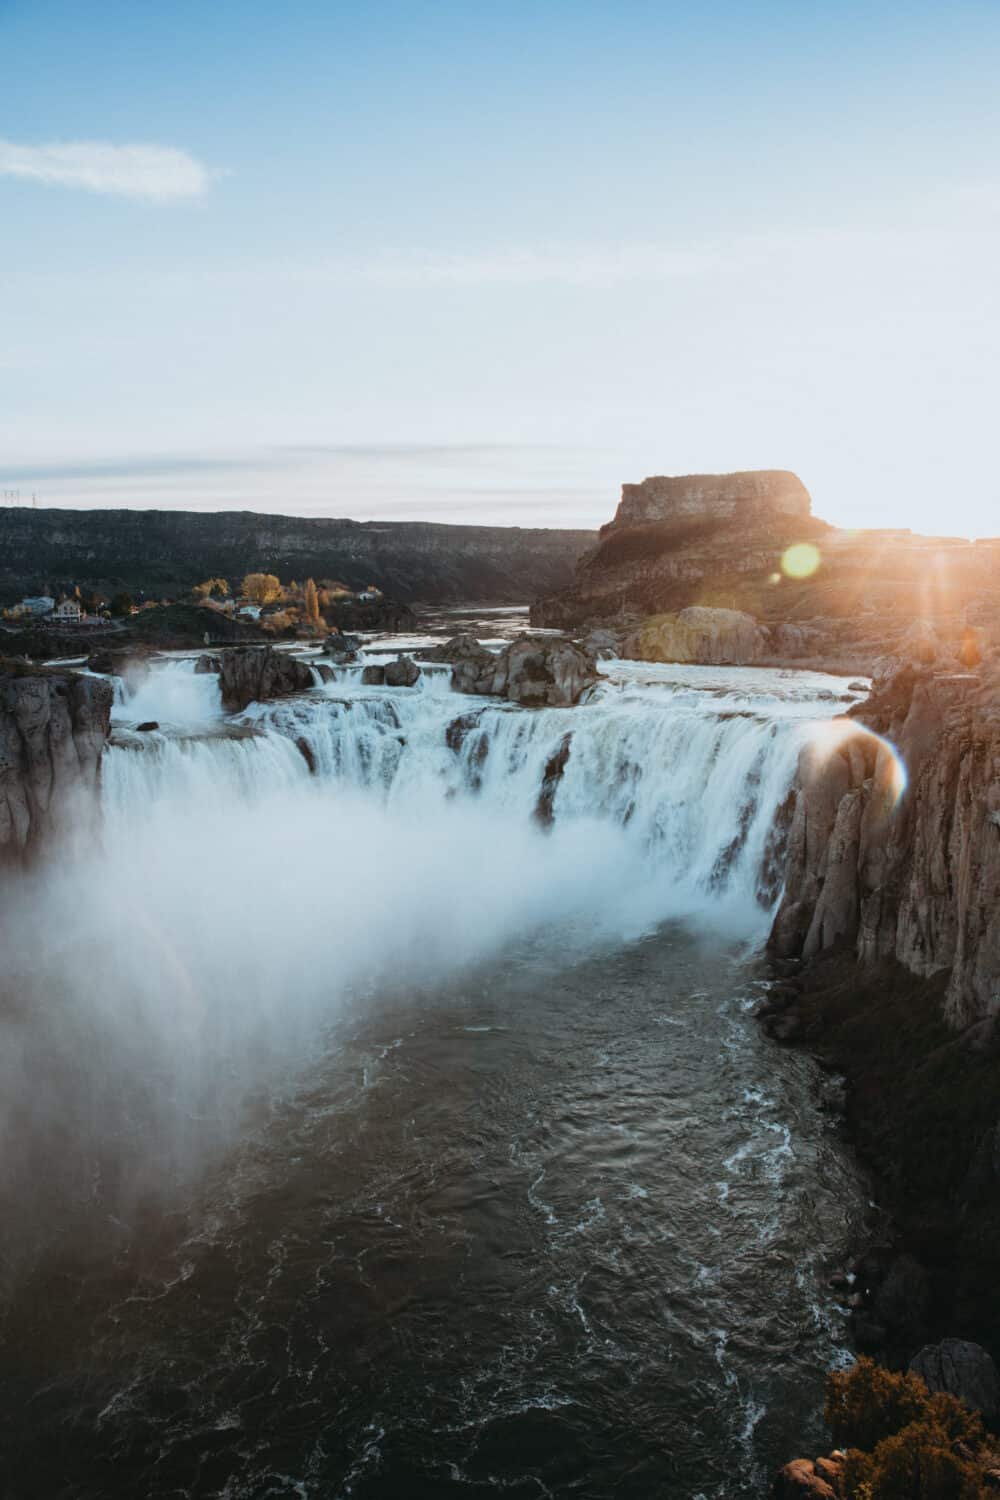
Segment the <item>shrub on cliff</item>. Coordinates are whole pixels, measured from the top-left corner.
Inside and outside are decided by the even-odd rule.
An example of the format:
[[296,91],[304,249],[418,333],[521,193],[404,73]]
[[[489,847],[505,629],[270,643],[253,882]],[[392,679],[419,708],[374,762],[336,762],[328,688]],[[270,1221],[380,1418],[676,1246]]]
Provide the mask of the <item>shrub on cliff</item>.
[[952,1396],[942,1393],[931,1394],[922,1378],[912,1373],[892,1372],[863,1357],[848,1371],[831,1373],[827,1382],[825,1418],[837,1445],[849,1449],[843,1476],[846,1500],[975,1500],[982,1492],[975,1454],[985,1438],[980,1415]]
[[870,1455],[851,1449],[844,1467],[844,1491],[849,1500],[928,1500],[978,1500],[984,1493],[976,1463],[954,1450],[945,1429],[930,1421],[911,1423],[898,1433],[882,1440]]

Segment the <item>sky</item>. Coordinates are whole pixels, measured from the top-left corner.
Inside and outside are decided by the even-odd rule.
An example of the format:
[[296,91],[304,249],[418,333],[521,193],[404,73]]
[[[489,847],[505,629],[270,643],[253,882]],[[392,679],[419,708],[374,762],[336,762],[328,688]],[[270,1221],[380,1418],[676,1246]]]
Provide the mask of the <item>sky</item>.
[[51,505],[150,505],[530,525],[593,526],[611,518],[621,483],[652,475],[790,467],[806,482],[818,514],[844,526],[903,526],[955,535],[1000,535],[997,423],[1000,388],[1000,4],[911,0],[760,3],[755,0],[530,0],[212,1],[0,0],[0,487]]

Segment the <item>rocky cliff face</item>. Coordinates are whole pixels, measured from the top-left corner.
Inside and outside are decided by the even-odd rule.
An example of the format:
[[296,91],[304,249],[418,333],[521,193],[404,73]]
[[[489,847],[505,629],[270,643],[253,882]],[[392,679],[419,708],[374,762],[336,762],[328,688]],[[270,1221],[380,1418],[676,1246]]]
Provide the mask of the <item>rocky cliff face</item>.
[[[768,634],[766,648],[756,658],[804,665],[825,665],[851,672],[869,671],[877,658],[895,647],[916,620],[927,619],[957,643],[965,630],[991,629],[1000,599],[1000,541],[972,543],[952,538],[925,538],[906,532],[841,532],[812,516],[808,492],[796,476],[784,471],[654,478],[624,488],[615,519],[602,529],[597,545],[580,558],[572,586],[533,603],[532,623],[562,629],[616,625],[628,631],[650,616],[675,615],[693,606],[748,613]],[[782,565],[787,548],[809,542],[816,550],[817,567],[801,578]]]
[[607,531],[652,523],[683,525],[704,522],[744,521],[778,514],[801,520],[810,517],[811,503],[809,494],[799,478],[789,471],[746,471],[721,475],[663,476],[648,478],[640,483],[623,485],[619,508]]
[[0,662],[0,865],[38,853],[52,838],[87,835],[95,809],[100,758],[109,730],[113,691],[109,682],[71,672],[27,669],[10,662]]
[[892,957],[917,976],[948,975],[945,1011],[952,1024],[963,1027],[1000,1013],[1000,664],[994,656],[970,673],[940,668],[940,663],[906,664],[880,683],[855,720],[837,721],[826,744],[821,742],[803,756],[790,835],[785,895],[772,930],[771,945],[777,956],[811,958],[837,945],[851,945],[863,969]]
[[25,510],[0,508],[0,597],[18,598],[25,589],[47,586],[50,592],[84,581],[97,588],[175,595],[206,576],[224,576],[232,582],[259,568],[284,578],[329,577],[359,589],[370,583],[403,602],[517,601],[564,588],[571,582],[577,556],[595,541],[594,532],[297,518],[238,512],[212,514],[126,510],[117,511]]

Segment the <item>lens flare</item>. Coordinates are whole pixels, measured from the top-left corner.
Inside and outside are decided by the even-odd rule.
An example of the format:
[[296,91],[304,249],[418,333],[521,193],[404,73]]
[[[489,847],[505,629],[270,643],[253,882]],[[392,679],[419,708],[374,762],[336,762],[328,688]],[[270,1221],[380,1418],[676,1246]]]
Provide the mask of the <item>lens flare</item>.
[[835,754],[844,753],[852,760],[855,752],[863,759],[857,768],[856,784],[862,778],[872,778],[876,792],[881,793],[885,811],[895,811],[909,784],[906,764],[897,748],[890,740],[857,721],[846,718],[838,718],[817,724],[810,738],[810,746],[815,766],[820,767]]
[[814,544],[807,542],[790,545],[783,554],[781,560],[781,568],[786,576],[796,579],[804,579],[813,575],[820,565],[821,557],[819,550]]

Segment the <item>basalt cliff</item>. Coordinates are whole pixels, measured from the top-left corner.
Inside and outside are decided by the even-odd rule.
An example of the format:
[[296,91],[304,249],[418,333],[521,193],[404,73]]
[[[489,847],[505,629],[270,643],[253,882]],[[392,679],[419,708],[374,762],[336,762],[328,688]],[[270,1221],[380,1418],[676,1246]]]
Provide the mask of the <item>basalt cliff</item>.
[[28,668],[18,663],[0,660],[0,868],[34,855],[50,843],[87,835],[96,811],[99,765],[109,729],[113,692],[109,681],[69,671]]
[[510,603],[568,587],[578,555],[594,542],[594,532],[305,518],[244,512],[208,513],[139,510],[97,511],[0,508],[0,601],[12,601],[26,590],[57,592],[85,580],[90,588],[157,595],[186,593],[199,579],[220,575],[234,582],[250,571],[263,570],[288,578],[332,578],[359,590],[372,583],[397,601],[439,603],[466,601]]
[[[615,631],[624,654],[653,660],[767,662],[825,666],[850,672],[870,671],[878,657],[894,650],[915,621],[927,621],[956,646],[966,631],[979,635],[992,626],[1000,593],[1000,540],[970,543],[962,539],[918,536],[906,531],[842,531],[813,516],[809,493],[795,474],[778,470],[652,478],[623,486],[618,513],[579,560],[572,586],[536,600],[531,611],[534,625],[575,630],[598,627]],[[697,623],[708,644],[692,643],[690,624]],[[804,545],[814,550],[803,559],[788,550]],[[689,610],[701,610],[701,622],[693,622]],[[708,611],[718,612],[710,629]]]
[[950,1023],[961,1028],[1000,1015],[1000,659],[994,656],[964,673],[944,657],[928,663],[906,663],[877,684],[870,699],[803,754],[790,833],[785,895],[773,926],[771,948],[780,958],[811,958],[836,947],[851,949],[862,971],[889,957],[917,976],[946,978],[945,1011]]

